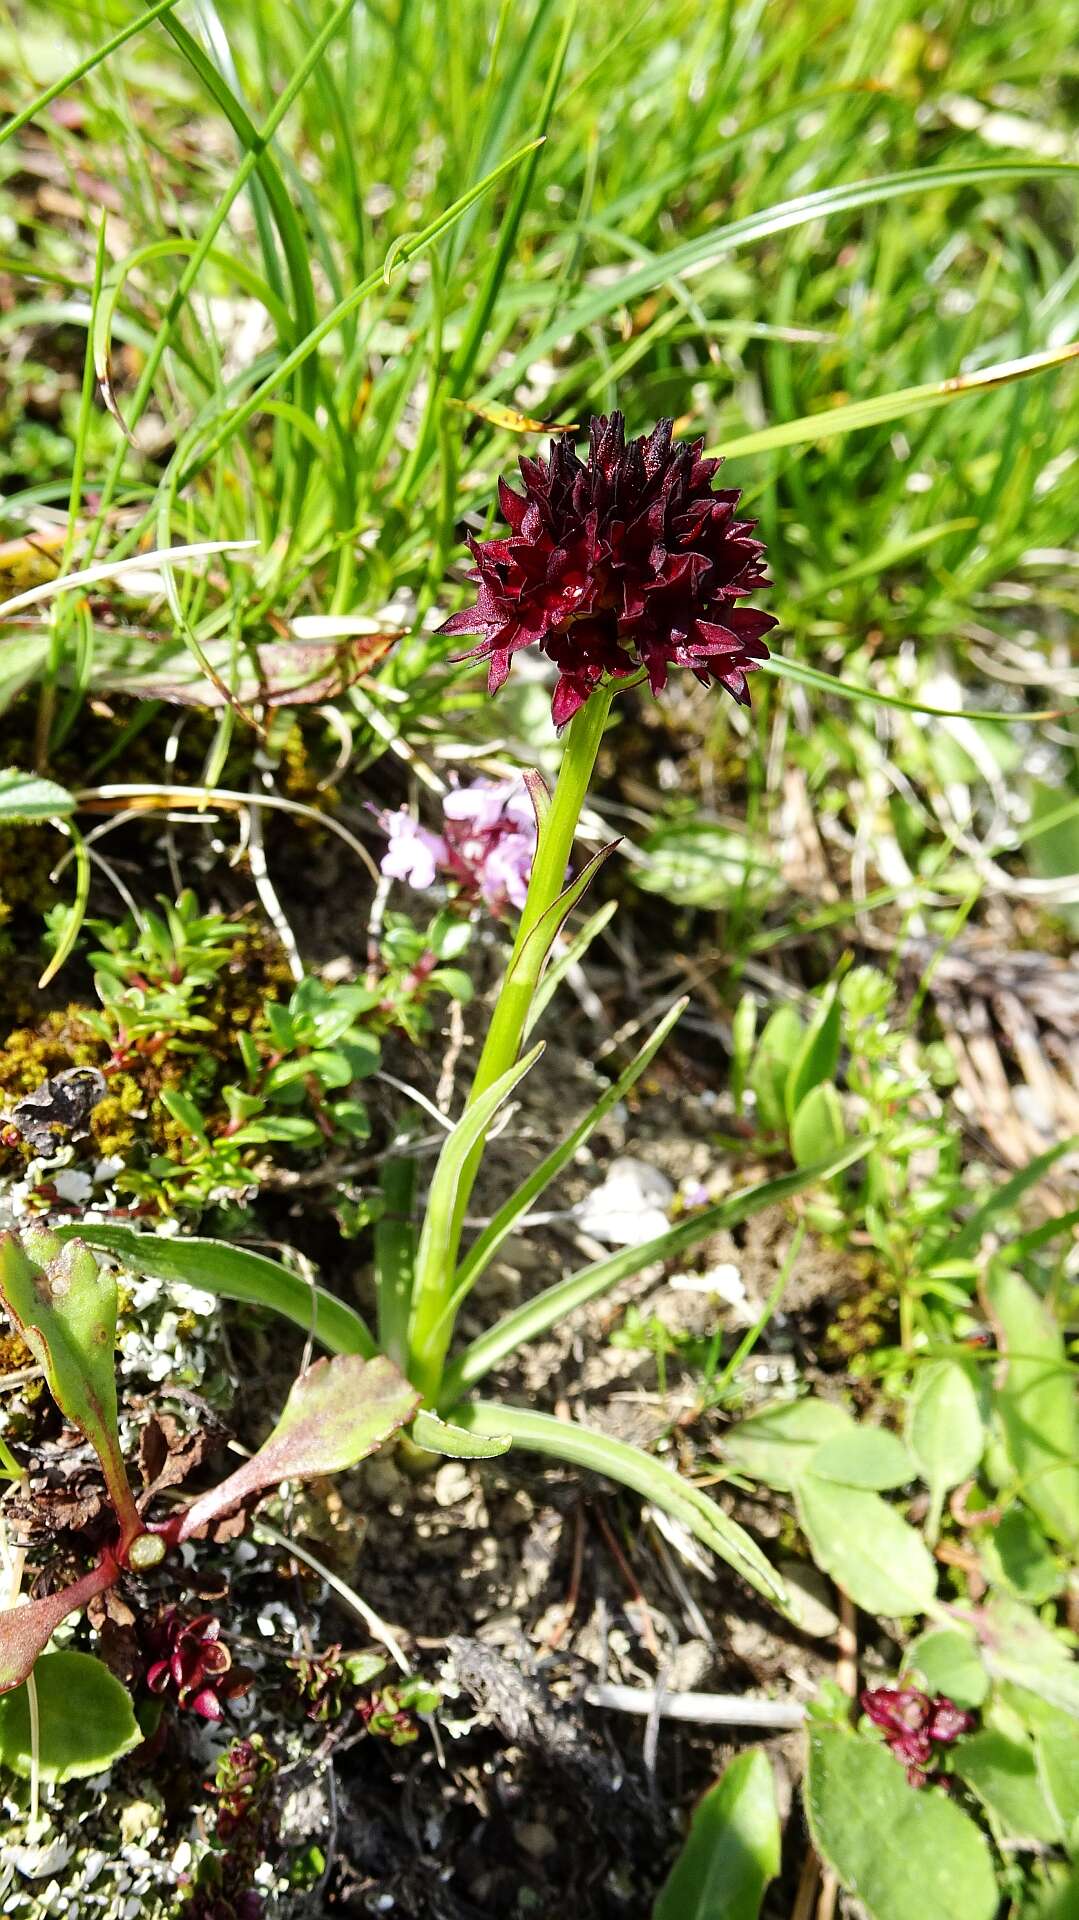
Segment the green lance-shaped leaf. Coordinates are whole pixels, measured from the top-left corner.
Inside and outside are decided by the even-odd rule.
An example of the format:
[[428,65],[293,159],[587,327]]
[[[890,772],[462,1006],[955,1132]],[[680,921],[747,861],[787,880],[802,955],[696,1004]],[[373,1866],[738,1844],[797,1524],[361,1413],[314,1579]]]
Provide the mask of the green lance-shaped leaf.
[[81,1652],[65,1650],[44,1655],[34,1669],[39,1731],[36,1756],[32,1738],[29,1693],[25,1685],[0,1699],[0,1762],[25,1779],[30,1776],[36,1762],[40,1779],[56,1784],[98,1773],[143,1742],[144,1734],[135,1718],[130,1693],[99,1659]]
[[909,1787],[902,1764],[881,1744],[844,1729],[822,1726],[810,1730],[805,1802],[814,1845],[846,1890],[854,1894],[874,1920],[992,1920],[999,1907],[998,1889],[988,1846],[975,1822],[940,1791]]
[[998,1263],[992,1263],[984,1287],[985,1304],[1006,1363],[993,1395],[1010,1460],[1018,1477],[1023,1498],[1050,1536],[1070,1548],[1079,1543],[1079,1404],[1075,1392],[1075,1373],[1066,1360],[1062,1331],[1036,1292],[1020,1275]]
[[696,1806],[685,1845],[655,1904],[652,1920],[757,1920],[766,1888],[780,1871],[780,1830],[771,1765],[761,1748],[752,1748],[736,1757]]
[[11,1233],[0,1236],[0,1293],[4,1306],[43,1369],[49,1390],[63,1414],[81,1430],[99,1456],[113,1507],[120,1522],[124,1550],[143,1529],[121,1457],[117,1420],[115,1361],[117,1294],[114,1277],[101,1269],[89,1248],[76,1238],[65,1243],[49,1232],[32,1230],[19,1237]]
[[265,1492],[286,1480],[300,1480],[345,1470],[375,1451],[414,1417],[421,1398],[389,1360],[381,1356],[369,1361],[348,1355],[317,1361],[294,1382],[279,1422],[263,1446],[220,1485],[199,1497],[161,1530],[170,1541],[178,1544],[237,1507],[245,1499]]
[[509,1436],[512,1445],[589,1469],[633,1490],[686,1526],[700,1541],[731,1565],[756,1591],[783,1606],[787,1598],[781,1581],[750,1535],[699,1488],[640,1449],[612,1437],[555,1416],[499,1402],[467,1401],[452,1410],[452,1421],[472,1433],[488,1436]]
[[838,987],[833,988],[803,1036],[790,1068],[784,1091],[785,1110],[788,1121],[793,1119],[806,1095],[821,1084],[834,1081],[839,1059],[840,1045],[840,1014]]
[[377,1349],[369,1328],[354,1308],[268,1257],[212,1238],[169,1238],[119,1225],[86,1223],[77,1228],[57,1228],[57,1239],[68,1240],[76,1233],[91,1246],[114,1254],[129,1270],[163,1282],[200,1288],[217,1296],[257,1305],[281,1314],[333,1351],[373,1357]]
[[512,1443],[509,1434],[493,1435],[481,1435],[444,1421],[427,1409],[421,1409],[409,1430],[410,1436],[417,1446],[430,1452],[457,1459],[486,1459],[500,1457],[510,1450]]
[[74,798],[68,791],[50,780],[13,768],[0,770],[0,824],[41,822],[70,814],[75,808]]

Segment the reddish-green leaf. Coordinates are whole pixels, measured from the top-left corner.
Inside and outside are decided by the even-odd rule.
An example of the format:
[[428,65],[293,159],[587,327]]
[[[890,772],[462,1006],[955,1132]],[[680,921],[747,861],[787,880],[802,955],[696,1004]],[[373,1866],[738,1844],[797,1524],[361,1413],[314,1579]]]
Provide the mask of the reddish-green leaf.
[[294,1384],[278,1424],[260,1450],[217,1487],[198,1498],[167,1530],[170,1537],[181,1542],[237,1507],[245,1499],[265,1492],[285,1480],[300,1480],[347,1469],[375,1451],[413,1418],[422,1398],[389,1360],[381,1356],[367,1362],[354,1354],[316,1361]]
[[63,1414],[81,1430],[99,1455],[111,1500],[122,1526],[125,1543],[142,1531],[123,1463],[118,1436],[114,1354],[116,1334],[117,1295],[114,1277],[101,1269],[89,1248],[75,1238],[64,1243],[47,1231],[31,1230],[19,1237],[11,1232],[0,1237],[0,1297],[6,1310],[43,1369],[49,1390]]

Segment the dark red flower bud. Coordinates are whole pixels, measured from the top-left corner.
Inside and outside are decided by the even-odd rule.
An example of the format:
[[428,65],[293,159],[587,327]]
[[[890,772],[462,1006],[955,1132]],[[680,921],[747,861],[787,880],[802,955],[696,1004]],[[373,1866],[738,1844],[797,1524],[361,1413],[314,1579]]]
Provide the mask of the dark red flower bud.
[[908,1783],[916,1788],[928,1784],[936,1747],[952,1744],[960,1735],[970,1731],[975,1723],[973,1716],[960,1710],[945,1696],[929,1697],[918,1689],[883,1687],[864,1690],[859,1698],[863,1709],[872,1722],[883,1731],[888,1748],[906,1765]]
[[179,1705],[210,1721],[221,1720],[224,1702],[245,1692],[249,1684],[247,1675],[232,1672],[231,1654],[220,1639],[221,1623],[208,1613],[186,1621],[175,1607],[168,1609],[150,1633],[151,1652],[155,1655],[146,1672],[146,1684],[154,1694],[172,1693]]
[[445,622],[443,633],[483,635],[469,656],[487,659],[492,694],[505,682],[515,651],[536,644],[560,669],[551,712],[557,726],[565,724],[602,682],[646,670],[653,692],[662,691],[671,665],[687,666],[703,684],[714,680],[747,705],[746,675],[769,656],[762,637],[777,623],[771,615],[735,604],[767,583],[762,542],[751,537],[754,522],[735,519],[739,489],[712,490],[720,460],[703,458],[703,441],[674,445],[671,420],[661,420],[650,436],[626,442],[623,416],[617,412],[590,422],[588,460],[582,463],[568,438],[552,442],[549,460],[521,458],[524,497],[500,480],[498,505],[511,530],[507,538],[468,542],[476,565],[477,602]]

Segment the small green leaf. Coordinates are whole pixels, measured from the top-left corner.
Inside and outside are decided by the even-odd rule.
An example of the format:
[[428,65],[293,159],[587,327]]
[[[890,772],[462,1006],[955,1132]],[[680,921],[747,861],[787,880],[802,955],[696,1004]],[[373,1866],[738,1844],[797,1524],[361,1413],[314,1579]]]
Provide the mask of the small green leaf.
[[856,1896],[874,1920],[993,1920],[1000,1903],[989,1847],[974,1821],[938,1789],[909,1787],[903,1767],[882,1744],[836,1727],[817,1725],[810,1727],[806,1808],[815,1847],[847,1891]]
[[951,1771],[966,1783],[1011,1839],[1056,1844],[1063,1838],[1060,1820],[1055,1808],[1048,1801],[1040,1783],[1033,1745],[1009,1738],[998,1730],[987,1728],[960,1741],[951,1760]]
[[780,1871],[780,1831],[772,1769],[764,1751],[752,1747],[730,1762],[719,1781],[698,1802],[684,1847],[657,1900],[652,1920],[757,1920],[765,1890]]
[[815,1476],[852,1487],[879,1491],[908,1485],[916,1476],[915,1462],[901,1440],[886,1428],[860,1426],[836,1434],[822,1443],[812,1457],[812,1471]]
[[803,1023],[793,1007],[784,1004],[772,1014],[765,1026],[748,1075],[748,1087],[755,1097],[757,1121],[762,1131],[769,1133],[785,1133],[787,1129],[785,1091],[792,1066],[806,1032]]
[[778,1491],[791,1491],[809,1467],[818,1447],[830,1438],[852,1436],[857,1431],[850,1415],[837,1403],[813,1397],[770,1405],[727,1432],[723,1439],[723,1458],[734,1469]]
[[1072,1548],[1079,1544],[1079,1401],[1076,1397],[1074,1372],[1067,1363],[1062,1331],[1034,1289],[1017,1273],[995,1262],[991,1264],[984,1288],[986,1306],[1005,1358],[1004,1378],[997,1384],[994,1399],[1010,1460],[1018,1477],[1023,1498],[1051,1537]]
[[117,1292],[114,1277],[102,1270],[86,1243],[74,1238],[63,1243],[57,1235],[33,1229],[20,1238],[11,1232],[0,1236],[0,1300],[43,1369],[51,1395],[65,1417],[80,1429],[99,1456],[112,1502],[128,1539],[142,1530],[122,1460],[117,1423],[115,1371]]
[[48,779],[12,768],[0,771],[0,824],[40,822],[72,814],[75,808],[75,799],[67,790]]
[[[39,1770],[43,1781],[57,1784],[101,1772],[141,1743],[143,1734],[135,1718],[131,1696],[100,1660],[82,1652],[63,1650],[42,1655],[34,1669],[40,1729]],[[0,1696],[0,1762],[25,1779],[30,1776],[32,1764],[31,1724],[27,1685]]]
[[801,1099],[790,1125],[790,1139],[791,1151],[796,1164],[801,1166],[823,1159],[840,1148],[846,1136],[842,1107],[837,1089],[831,1081],[824,1081],[812,1088]]
[[900,1616],[924,1612],[933,1604],[936,1593],[935,1562],[918,1533],[878,1494],[825,1481],[809,1470],[798,1480],[795,1491],[800,1521],[816,1562],[859,1607],[873,1615]]
[[208,1144],[203,1116],[195,1102],[187,1095],[178,1089],[162,1088],[160,1094],[161,1101],[172,1118],[187,1134],[203,1145]]
[[981,1459],[985,1438],[978,1396],[966,1370],[956,1361],[942,1360],[918,1366],[907,1416],[907,1443],[931,1492],[931,1504],[927,1532],[935,1540],[946,1493],[974,1473]]
[[1025,1688],[1059,1710],[1079,1719],[1079,1671],[1070,1648],[1032,1609],[1002,1593],[991,1598],[975,1619],[986,1665],[993,1677]]
[[784,1091],[785,1111],[788,1121],[792,1120],[806,1096],[811,1090],[834,1080],[839,1061],[840,1041],[840,1005],[837,987],[833,987],[808,1028],[791,1063]]
[[1033,1738],[1039,1763],[1039,1776],[1074,1852],[1079,1837],[1079,1742],[1075,1721],[1071,1716],[1024,1689],[1010,1686],[1004,1690],[1007,1704],[1017,1712]]
[[252,1495],[260,1494],[286,1480],[301,1480],[343,1471],[374,1452],[414,1417],[421,1398],[389,1360],[381,1356],[369,1361],[350,1355],[318,1360],[295,1381],[277,1425],[262,1447],[223,1482],[195,1500],[177,1519],[172,1536],[181,1543]]
[[981,1707],[989,1692],[989,1677],[975,1643],[964,1634],[953,1628],[934,1628],[919,1637],[908,1647],[904,1662],[904,1674],[917,1673],[929,1694],[944,1694],[963,1710]]
[[1017,1597],[1039,1607],[1061,1592],[1067,1583],[1067,1569],[1053,1554],[1043,1531],[1025,1506],[1016,1503],[1006,1511],[995,1528],[989,1531],[981,1546],[982,1558],[989,1580],[1008,1587]]

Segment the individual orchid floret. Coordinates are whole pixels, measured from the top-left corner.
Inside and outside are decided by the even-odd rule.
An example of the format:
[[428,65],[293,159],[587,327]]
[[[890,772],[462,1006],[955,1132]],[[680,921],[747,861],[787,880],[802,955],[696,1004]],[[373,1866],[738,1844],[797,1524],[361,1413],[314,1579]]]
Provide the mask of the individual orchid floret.
[[915,1687],[882,1687],[864,1690],[859,1698],[868,1718],[883,1732],[887,1746],[906,1765],[908,1784],[917,1787],[927,1784],[938,1748],[949,1746],[975,1726],[973,1716],[961,1710],[946,1696],[930,1697]]
[[777,623],[770,614],[736,604],[768,583],[762,542],[752,537],[754,522],[735,518],[739,490],[712,487],[721,460],[703,457],[703,441],[675,444],[671,420],[661,420],[649,436],[626,442],[623,415],[616,413],[590,421],[588,459],[583,463],[568,438],[552,442],[549,459],[521,457],[522,496],[500,479],[498,506],[511,531],[507,537],[469,543],[475,566],[476,603],[452,616],[440,630],[447,634],[480,634],[481,643],[465,656],[487,659],[492,694],[505,682],[515,651],[535,645],[559,668],[551,713],[557,727],[564,725],[602,683],[646,671],[653,693],[663,690],[671,665],[687,666],[704,685],[714,681],[748,705],[747,675],[769,656],[762,637]]
[[496,916],[524,906],[536,845],[536,821],[532,804],[522,781],[481,781],[448,792],[443,802],[443,832],[438,835],[419,825],[405,810],[381,815],[381,824],[389,836],[389,845],[381,863],[381,871],[424,892],[440,877],[455,884],[464,899],[482,899]]

